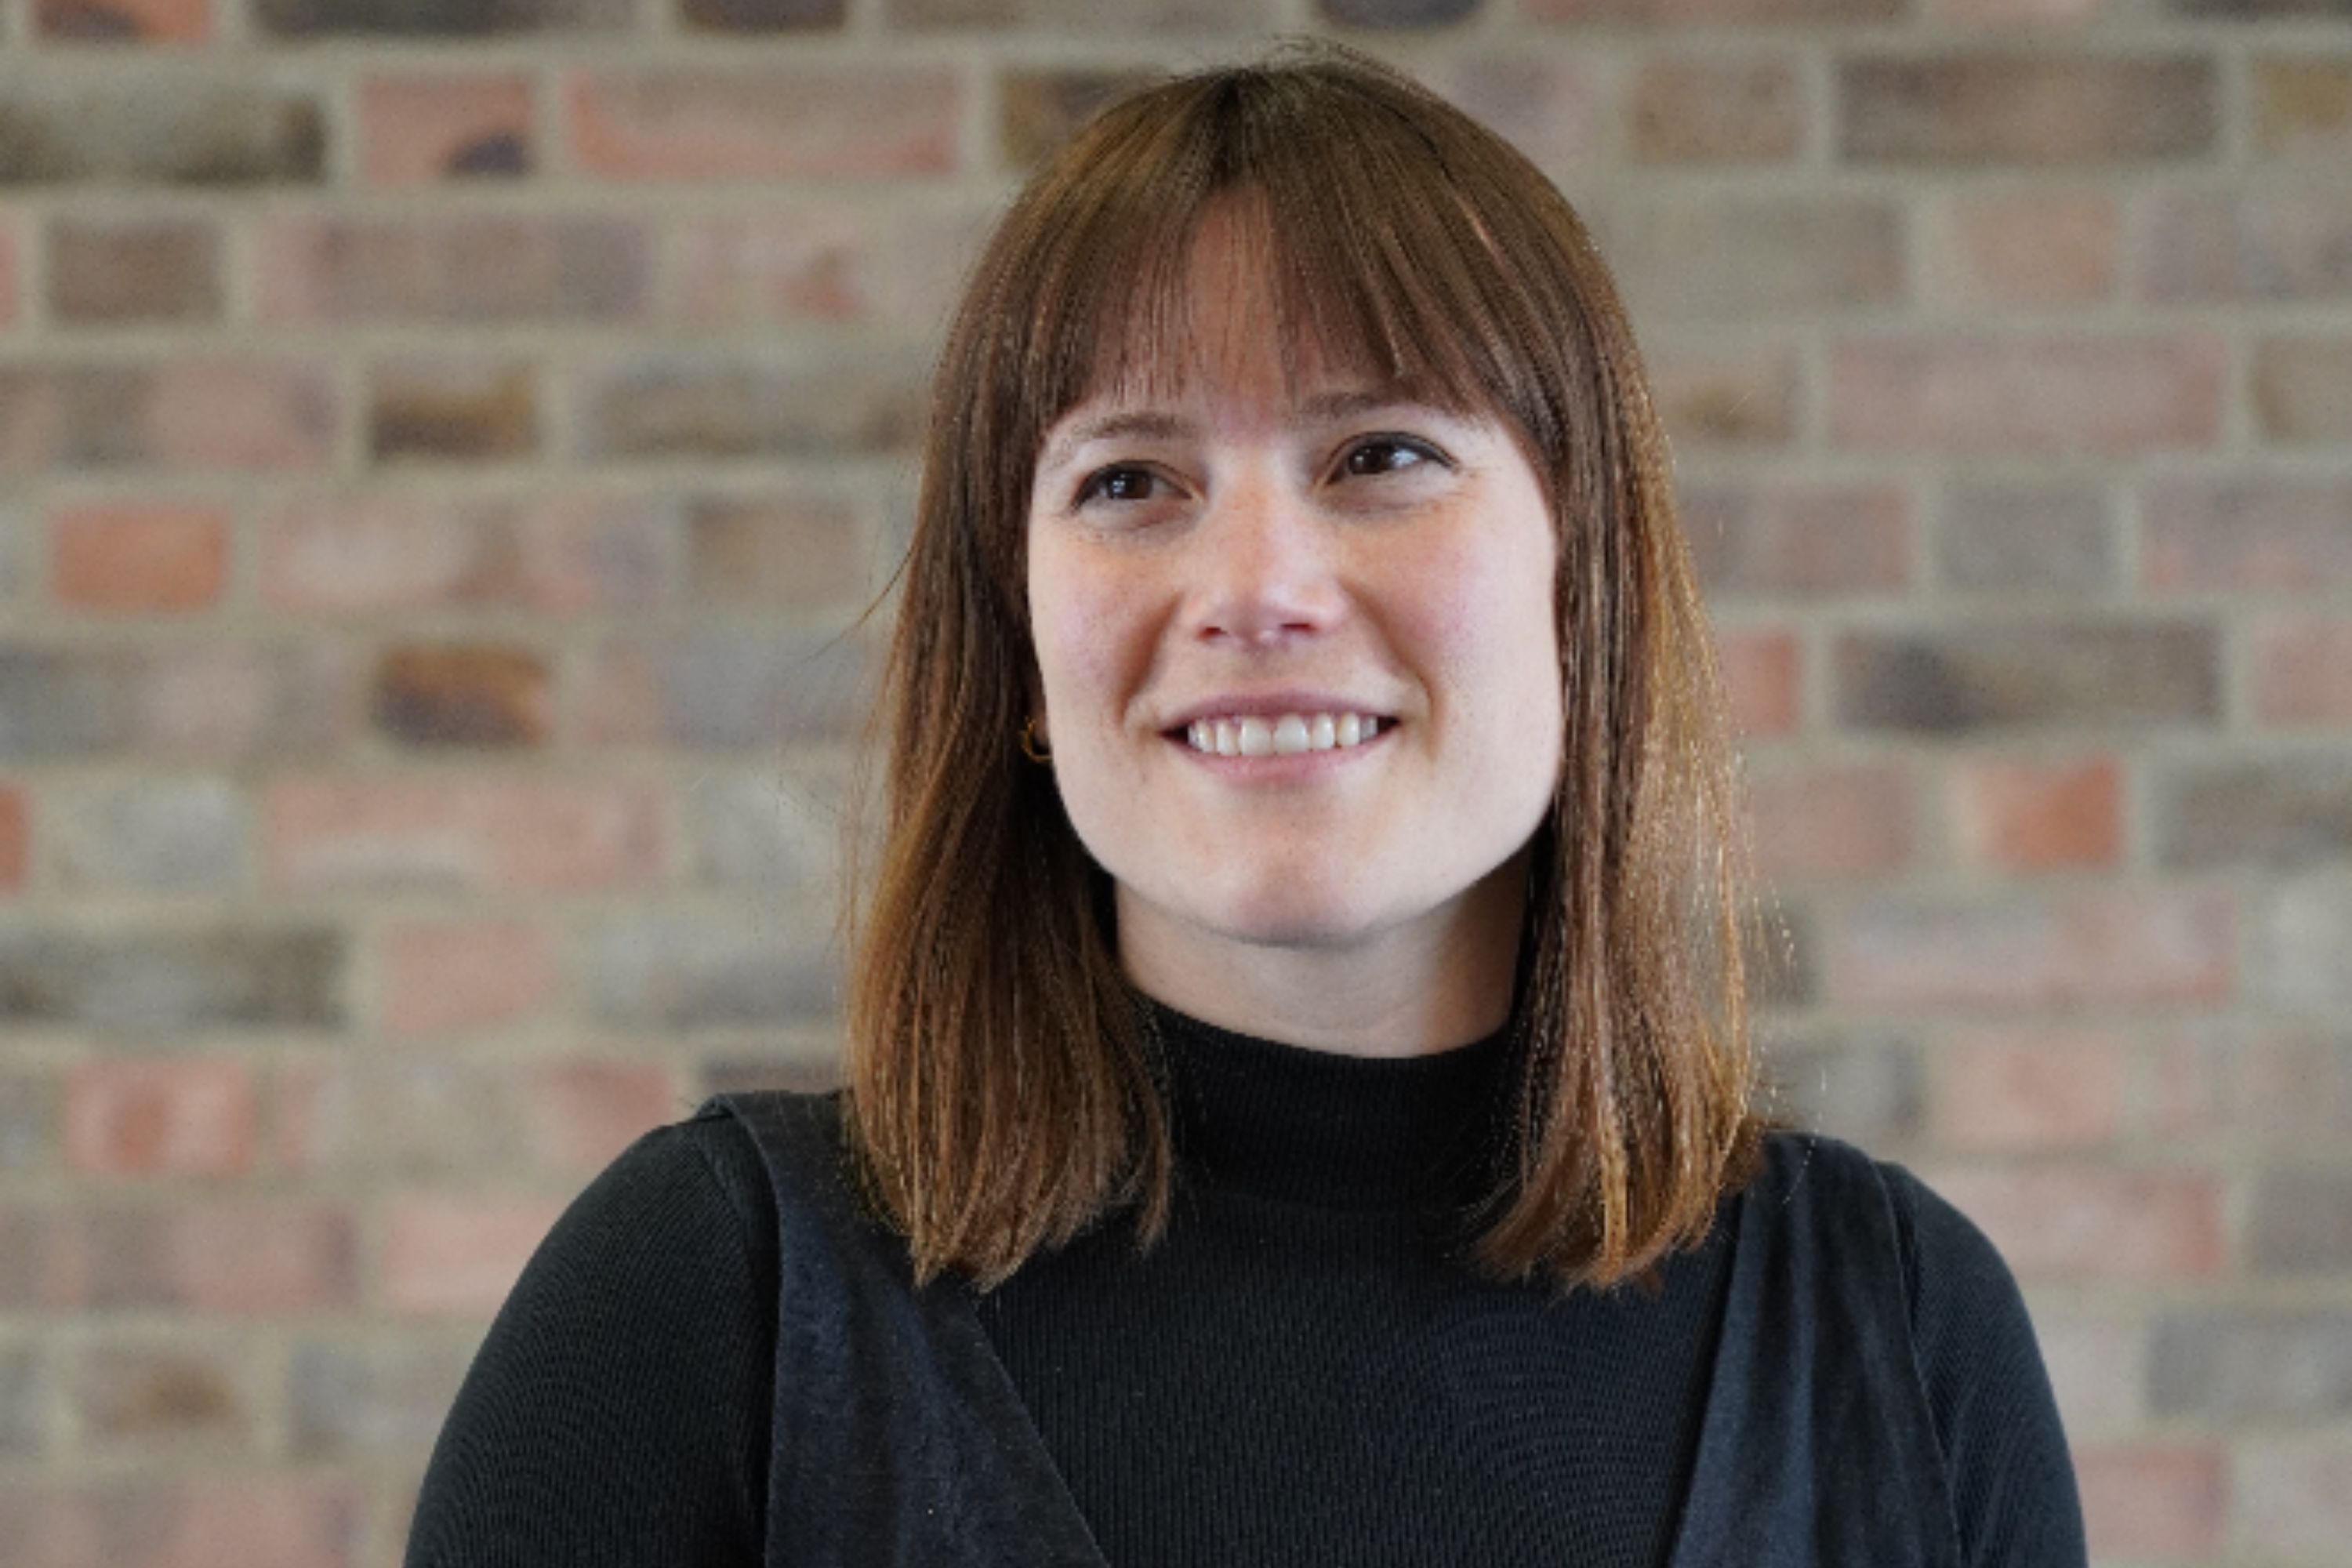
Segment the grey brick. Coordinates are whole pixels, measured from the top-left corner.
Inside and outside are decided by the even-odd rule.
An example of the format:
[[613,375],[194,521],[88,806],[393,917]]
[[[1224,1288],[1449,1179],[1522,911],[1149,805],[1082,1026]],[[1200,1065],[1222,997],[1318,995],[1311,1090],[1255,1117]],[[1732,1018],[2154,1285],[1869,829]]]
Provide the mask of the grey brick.
[[304,1458],[402,1458],[422,1459],[429,1451],[462,1383],[471,1354],[465,1347],[436,1342],[370,1342],[357,1343],[315,1341],[296,1347],[290,1372],[290,1425],[294,1452]]
[[2247,1231],[2246,1258],[2250,1271],[2259,1275],[2327,1275],[2352,1272],[2352,1170],[2315,1168],[2270,1171],[2257,1182]]
[[255,21],[267,31],[290,37],[354,34],[471,36],[564,29],[615,29],[629,25],[633,0],[255,0]]
[[1943,496],[1937,542],[1937,564],[1943,581],[1950,586],[1971,590],[2078,593],[2112,587],[2117,574],[2116,547],[2105,498],[2094,485],[2066,480],[1962,480],[1952,482]]
[[46,1426],[43,1406],[47,1395],[40,1358],[34,1345],[21,1344],[0,1349],[0,1458],[21,1460],[37,1457],[45,1448]]
[[2233,758],[2176,763],[2166,770],[2160,794],[2161,858],[2168,866],[2201,870],[2221,866],[2257,866],[2289,871],[2352,858],[2352,756],[2333,753],[2270,759]]
[[219,926],[196,931],[113,929],[93,933],[19,925],[0,930],[0,1025],[84,1025],[108,1028],[169,1031],[220,1027],[331,1027],[343,1021],[340,987],[345,951],[342,933],[318,927],[263,928]]
[[922,374],[913,362],[877,351],[830,363],[814,360],[771,362],[675,355],[609,367],[593,375],[583,390],[583,455],[602,458],[837,457],[897,453],[911,447],[921,427]]
[[2261,967],[2267,1000],[2280,1007],[2334,1016],[2352,1007],[2352,887],[2336,879],[2298,879],[2269,889],[2259,928],[2262,952]]
[[772,748],[793,742],[845,738],[852,732],[866,714],[866,648],[851,635],[824,640],[742,632],[712,633],[675,642],[611,646],[602,652],[590,689],[600,694],[587,726],[593,739],[613,744],[662,743],[712,749]]
[[1904,1038],[1800,1036],[1767,1043],[1760,1051],[1766,1079],[1775,1091],[1770,1109],[1799,1125],[1874,1149],[1915,1141],[1924,1134],[1927,1117],[1926,1075],[1917,1046]]
[[709,885],[808,894],[816,902],[831,897],[842,834],[840,785],[763,773],[750,775],[698,775],[683,792],[696,880]]
[[648,911],[606,921],[587,935],[575,978],[592,1017],[609,1026],[661,1030],[773,1026],[826,1017],[838,1011],[837,972],[822,927],[801,924],[797,942],[766,921]]
[[310,92],[263,85],[250,70],[230,75],[190,71],[99,79],[16,75],[0,79],[0,186],[84,181],[204,185],[319,183],[325,167],[325,121],[319,100]]
[[2352,1315],[2337,1312],[2276,1313],[2244,1311],[2179,1312],[2158,1321],[2149,1356],[2150,1394],[2157,1414],[2241,1420],[2247,1418],[2321,1419],[2352,1415]]
[[32,1069],[0,1069],[0,1175],[26,1173],[41,1167],[50,1157],[56,1113],[56,1096],[48,1076]]
[[2191,623],[1979,622],[1948,629],[1847,635],[1836,645],[1837,712],[1840,721],[1853,728],[1948,732],[2010,727],[2134,728],[2168,724],[2210,724],[2220,717],[2219,642],[2211,627]]
[[62,796],[50,813],[54,860],[60,881],[71,887],[218,890],[241,883],[249,832],[246,803],[237,788],[223,778],[144,778],[85,785]]
[[1777,321],[1786,316],[1888,304],[1903,298],[1905,271],[1902,222],[1897,205],[1872,197],[1789,195],[1766,199],[1717,196],[1618,199],[1591,204],[1585,216],[1638,321],[1754,319]]

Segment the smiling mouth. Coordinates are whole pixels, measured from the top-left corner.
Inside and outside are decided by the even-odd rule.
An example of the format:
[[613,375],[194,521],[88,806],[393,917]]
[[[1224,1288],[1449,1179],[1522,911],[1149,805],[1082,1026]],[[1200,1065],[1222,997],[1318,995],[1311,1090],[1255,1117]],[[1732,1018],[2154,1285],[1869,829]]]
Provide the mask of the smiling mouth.
[[1349,748],[1362,744],[1394,725],[1394,721],[1370,714],[1323,712],[1271,716],[1252,715],[1199,720],[1170,734],[1201,753],[1229,757],[1280,756]]

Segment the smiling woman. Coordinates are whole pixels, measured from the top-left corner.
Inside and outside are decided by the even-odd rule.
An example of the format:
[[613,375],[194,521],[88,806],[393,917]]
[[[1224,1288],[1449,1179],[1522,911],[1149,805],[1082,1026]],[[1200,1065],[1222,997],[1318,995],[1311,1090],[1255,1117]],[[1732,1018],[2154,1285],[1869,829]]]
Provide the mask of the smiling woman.
[[1752,1109],[1739,941],[1746,919],[1737,793],[1717,682],[1635,348],[1608,277],[1570,205],[1509,147],[1412,83],[1344,52],[1324,50],[1147,88],[1112,107],[1031,184],[981,258],[944,350],[887,689],[880,856],[858,916],[843,1095],[735,1094],[640,1142],[579,1199],[532,1261],[478,1358],[425,1479],[410,1563],[1607,1564],[2059,1564],[2084,1556],[2064,1442],[2018,1291],[1982,1236],[1905,1172],[1829,1141],[1769,1131]]

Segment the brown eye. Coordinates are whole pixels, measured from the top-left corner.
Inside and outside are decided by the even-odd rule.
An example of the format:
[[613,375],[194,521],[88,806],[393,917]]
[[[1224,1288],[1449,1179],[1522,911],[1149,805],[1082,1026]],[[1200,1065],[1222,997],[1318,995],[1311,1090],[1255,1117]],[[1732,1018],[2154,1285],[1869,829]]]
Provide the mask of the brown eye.
[[1402,471],[1427,462],[1442,461],[1434,450],[1423,443],[1396,437],[1370,437],[1349,448],[1342,459],[1342,470],[1350,477],[1370,477]]
[[1097,471],[1087,477],[1081,486],[1076,500],[1081,505],[1092,500],[1134,501],[1150,499],[1160,480],[1150,469],[1130,465],[1115,465]]

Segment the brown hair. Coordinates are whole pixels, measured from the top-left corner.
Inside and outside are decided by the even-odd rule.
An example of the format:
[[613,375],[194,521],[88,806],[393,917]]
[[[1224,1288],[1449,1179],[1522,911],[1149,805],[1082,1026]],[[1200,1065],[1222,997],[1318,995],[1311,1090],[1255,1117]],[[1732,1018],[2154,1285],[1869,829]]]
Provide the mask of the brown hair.
[[1349,52],[1321,47],[1146,87],[1108,108],[1028,184],[976,264],[938,365],[919,505],[879,718],[887,734],[877,876],[860,910],[848,1001],[848,1138],[872,1200],[907,1237],[919,1278],[957,1269],[986,1287],[1107,1214],[1129,1208],[1147,1246],[1165,1225],[1173,1163],[1156,1065],[1115,954],[1108,880],[1079,845],[1049,777],[1016,748],[1035,679],[1026,610],[1024,533],[1034,462],[1055,419],[1112,378],[1146,374],[1180,331],[1191,238],[1210,203],[1239,197],[1264,230],[1284,341],[1509,425],[1546,484],[1554,516],[1566,766],[1532,854],[1514,1013],[1525,1062],[1506,1187],[1493,1195],[1477,1257],[1496,1276],[1611,1284],[1703,1237],[1721,1195],[1746,1179],[1757,1155],[1739,939],[1746,898],[1739,805],[1716,664],[1669,489],[1665,450],[1628,323],[1605,269],[1571,206],[1522,154],[1416,84]]

